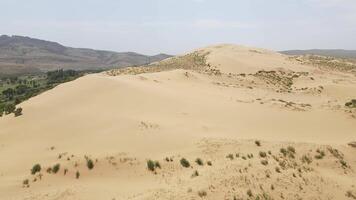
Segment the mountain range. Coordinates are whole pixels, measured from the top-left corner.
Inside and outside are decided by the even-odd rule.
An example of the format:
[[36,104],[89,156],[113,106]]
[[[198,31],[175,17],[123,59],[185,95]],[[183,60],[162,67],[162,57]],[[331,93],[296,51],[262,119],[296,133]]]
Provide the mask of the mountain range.
[[62,69],[88,70],[99,69],[107,69],[124,67],[142,65],[162,60],[171,57],[170,55],[162,54],[151,56],[144,55],[133,52],[118,52],[98,50],[82,48],[77,48],[67,47],[55,42],[48,41],[21,36],[12,36],[2,35],[0,38],[0,74],[14,74],[29,73],[44,72],[61,68]]
[[311,49],[309,50],[293,50],[281,51],[280,53],[288,55],[312,55],[329,56],[339,58],[352,59],[356,59],[356,50],[352,50],[336,49]]

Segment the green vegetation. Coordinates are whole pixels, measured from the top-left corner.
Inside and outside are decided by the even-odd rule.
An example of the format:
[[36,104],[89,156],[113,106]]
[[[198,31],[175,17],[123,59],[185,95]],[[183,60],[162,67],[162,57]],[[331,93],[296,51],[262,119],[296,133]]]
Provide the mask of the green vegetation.
[[55,175],[59,170],[60,168],[60,164],[57,164],[53,166],[52,171]]
[[36,164],[32,167],[31,172],[32,175],[36,174],[36,173],[41,171],[41,167],[40,164]]
[[150,160],[148,160],[147,163],[147,167],[150,171],[154,171],[155,169],[155,165],[154,161]]
[[266,166],[267,164],[268,166],[268,161],[266,160],[261,160],[261,164]]
[[203,160],[199,158],[198,157],[195,161],[198,165],[203,166],[204,164]]
[[319,149],[316,150],[317,153],[318,154],[314,156],[316,160],[317,159],[323,159],[325,156],[326,155],[324,151]]
[[312,158],[311,157],[307,155],[303,155],[301,159],[303,163],[307,163],[308,164],[312,163]]
[[356,99],[352,99],[351,101],[346,103],[345,106],[351,108],[356,108]]
[[87,159],[87,166],[89,170],[92,170],[94,167],[94,163],[91,159]]
[[76,174],[76,179],[79,179],[80,175],[79,171],[77,171]]
[[232,154],[230,154],[225,157],[228,158],[231,160],[233,160],[234,159],[234,155]]
[[261,142],[258,140],[256,140],[255,143],[257,146],[261,146]]
[[207,196],[207,192],[203,190],[202,190],[198,192],[198,196],[202,198]]
[[260,157],[263,158],[267,157],[267,156],[266,152],[260,151],[259,154]]
[[22,115],[22,108],[16,108],[16,106],[22,102],[43,92],[53,88],[59,84],[74,80],[88,73],[98,72],[100,71],[85,71],[63,70],[54,70],[56,71],[51,71],[44,74],[30,75],[25,75],[4,77],[0,77],[0,116],[7,115],[13,113],[16,117]]
[[183,157],[180,161],[181,165],[186,168],[190,167],[190,164],[188,160],[184,158]]

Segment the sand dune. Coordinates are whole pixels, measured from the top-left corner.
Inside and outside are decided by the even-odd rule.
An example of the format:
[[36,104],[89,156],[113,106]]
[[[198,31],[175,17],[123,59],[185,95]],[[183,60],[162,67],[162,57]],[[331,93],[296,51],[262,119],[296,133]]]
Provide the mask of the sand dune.
[[[25,114],[20,117],[7,116],[0,119],[0,156],[2,160],[0,167],[0,199],[215,199],[257,199],[314,199],[346,199],[356,195],[356,175],[354,171],[356,166],[355,149],[346,143],[356,140],[356,110],[345,107],[345,103],[355,97],[356,77],[351,74],[316,68],[271,51],[233,45],[218,45],[196,50],[188,54],[143,67],[114,70],[105,73],[89,75],[72,82],[66,83],[21,104]],[[159,160],[161,167],[154,173],[148,170],[146,164],[147,159]],[[36,162],[42,166],[41,175],[31,175],[30,170]],[[57,174],[48,174],[45,170],[59,162],[61,167]],[[192,168],[183,168],[179,161],[184,157],[190,161]],[[85,164],[88,159],[94,160],[95,168],[90,171]],[[193,161],[197,158],[202,158],[205,164],[201,167]],[[282,151],[291,145],[295,150]],[[256,140],[261,141],[261,147],[255,144]],[[76,171],[80,172],[80,178],[76,179]],[[29,179],[29,187],[22,182]],[[266,156],[259,156],[260,152],[266,152]],[[212,161],[212,166],[207,165],[206,161]],[[69,170],[64,176],[64,169]]]

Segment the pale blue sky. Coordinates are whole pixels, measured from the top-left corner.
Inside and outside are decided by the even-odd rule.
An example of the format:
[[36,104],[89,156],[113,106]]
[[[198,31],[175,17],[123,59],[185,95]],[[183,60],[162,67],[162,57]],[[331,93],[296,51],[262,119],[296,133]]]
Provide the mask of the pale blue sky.
[[120,51],[134,51],[147,54],[153,54],[161,52],[177,54],[199,47],[217,43],[235,43],[278,50],[291,49],[326,48],[333,48],[356,49],[356,0],[99,0],[0,0],[0,34],[17,35],[24,35],[58,42],[68,46]]

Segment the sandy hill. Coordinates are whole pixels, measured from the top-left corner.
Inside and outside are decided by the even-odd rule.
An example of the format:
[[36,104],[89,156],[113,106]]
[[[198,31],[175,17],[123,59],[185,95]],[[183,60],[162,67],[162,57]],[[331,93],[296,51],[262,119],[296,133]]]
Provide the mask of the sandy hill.
[[4,74],[33,73],[43,71],[54,70],[59,68],[68,69],[84,70],[93,69],[107,69],[137,65],[142,65],[162,60],[172,56],[164,54],[160,54],[153,56],[148,56],[132,52],[123,52],[119,53],[115,52],[80,48],[73,48],[64,46],[58,43],[32,38],[20,36],[10,36],[2,35],[0,38],[0,75]]
[[[232,45],[218,45],[196,50],[184,55],[167,59],[149,66],[111,70],[105,73],[88,75],[71,82],[63,84],[20,105],[24,110],[21,117],[6,116],[0,119],[0,156],[2,160],[0,167],[0,199],[116,199],[311,199],[356,199],[356,167],[355,148],[346,144],[356,140],[356,112],[352,104],[344,105],[355,98],[356,77],[351,73],[305,64],[301,61],[268,50]],[[36,170],[35,164],[40,164],[41,170],[33,175],[30,169]]]

